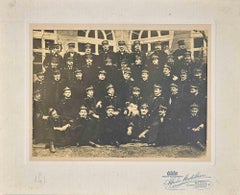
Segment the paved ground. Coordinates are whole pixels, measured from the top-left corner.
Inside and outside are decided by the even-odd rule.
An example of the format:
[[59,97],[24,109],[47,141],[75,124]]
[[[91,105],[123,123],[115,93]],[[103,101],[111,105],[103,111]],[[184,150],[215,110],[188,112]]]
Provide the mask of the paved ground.
[[118,148],[111,146],[103,146],[100,148],[94,148],[89,146],[75,147],[75,146],[63,148],[57,148],[56,153],[50,153],[49,149],[34,147],[33,146],[33,150],[32,157],[63,158],[69,158],[73,159],[76,157],[99,157],[126,158],[132,157],[136,158],[141,157],[151,157],[149,158],[157,157],[180,158],[196,158],[204,156],[206,152],[203,152],[195,148],[188,146],[170,146],[152,147],[148,147],[147,145],[139,143],[132,143],[128,144],[122,145]]

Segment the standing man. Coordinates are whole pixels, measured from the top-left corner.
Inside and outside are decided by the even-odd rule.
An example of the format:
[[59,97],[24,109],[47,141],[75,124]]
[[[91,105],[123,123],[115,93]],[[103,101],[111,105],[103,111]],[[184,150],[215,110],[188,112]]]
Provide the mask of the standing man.
[[178,65],[180,64],[184,57],[184,53],[188,50],[185,48],[185,44],[184,40],[179,40],[178,43],[178,49],[173,52],[173,55],[175,60],[175,64]]
[[69,57],[73,58],[73,66],[75,67],[79,67],[80,65],[80,54],[75,51],[74,52],[75,47],[75,43],[68,43],[68,49],[66,53],[64,55],[64,61],[66,65],[67,60]]
[[150,53],[148,57],[149,57],[150,61],[152,57],[154,55],[158,56],[159,64],[161,66],[163,66],[167,61],[168,56],[162,49],[162,45],[160,41],[159,41],[155,43],[154,46],[154,50]]
[[139,40],[135,40],[132,47],[131,61],[130,64],[135,63],[136,56],[140,56],[142,60],[142,63],[145,64],[146,62],[146,54],[142,51],[141,46],[141,44]]
[[110,50],[109,45],[109,44],[108,40],[103,40],[102,43],[102,50],[99,55],[98,59],[98,63],[100,64],[98,64],[102,69],[105,63],[107,58],[110,58],[112,60],[112,64],[116,64],[116,59],[115,54],[114,52]]
[[121,63],[123,60],[127,63],[129,63],[130,58],[130,54],[126,51],[126,45],[125,41],[121,40],[119,41],[118,42],[119,51],[117,52],[116,53],[116,61],[118,70],[121,69]]

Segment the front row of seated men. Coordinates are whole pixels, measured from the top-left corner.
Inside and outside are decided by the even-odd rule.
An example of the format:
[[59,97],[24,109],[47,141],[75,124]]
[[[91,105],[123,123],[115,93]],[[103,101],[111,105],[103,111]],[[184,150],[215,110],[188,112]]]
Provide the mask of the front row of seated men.
[[[43,112],[43,108],[40,91],[36,90],[34,93],[33,110],[34,108],[33,125],[33,138],[35,143],[45,140],[50,143],[50,152],[56,152],[55,147],[68,146],[78,146],[89,145],[95,147],[99,147],[102,145],[112,145],[118,147],[122,144],[133,142],[139,142],[146,143],[150,146],[177,145],[185,144],[195,146],[202,150],[205,150],[206,138],[206,126],[205,121],[199,112],[201,108],[198,104],[194,103],[189,104],[186,112],[179,117],[174,117],[169,111],[169,105],[163,103],[153,108],[151,104],[142,102],[139,107],[139,109],[131,108],[131,104],[124,111],[120,111],[113,105],[108,105],[97,115],[95,111],[88,106],[81,105],[77,113],[77,117],[66,117],[67,113],[63,113],[57,108],[50,108],[47,115]],[[68,92],[71,96],[71,89],[65,89],[64,93]]]

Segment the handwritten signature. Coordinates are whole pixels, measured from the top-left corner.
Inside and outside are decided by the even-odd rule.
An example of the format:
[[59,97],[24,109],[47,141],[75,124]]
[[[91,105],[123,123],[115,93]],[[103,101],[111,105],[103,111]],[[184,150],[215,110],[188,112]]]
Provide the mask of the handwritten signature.
[[198,172],[199,173],[183,175],[175,174],[170,175],[168,174],[163,176],[164,180],[164,183],[163,183],[166,189],[171,190],[183,190],[187,188],[198,189],[207,189],[212,186],[212,182],[211,177],[208,176],[204,174],[202,174]]

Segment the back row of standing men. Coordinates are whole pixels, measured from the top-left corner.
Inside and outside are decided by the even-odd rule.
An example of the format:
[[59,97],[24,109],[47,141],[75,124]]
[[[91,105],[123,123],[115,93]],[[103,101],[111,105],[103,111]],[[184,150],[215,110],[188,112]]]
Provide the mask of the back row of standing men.
[[[44,59],[42,72],[37,73],[37,80],[34,84],[34,94],[41,95],[42,109],[43,115],[48,115],[50,110],[53,108],[57,110],[59,114],[68,120],[73,120],[78,115],[80,107],[84,106],[87,108],[89,116],[100,120],[106,116],[106,110],[109,106],[113,106],[116,115],[122,115],[131,124],[131,116],[140,115],[136,114],[144,104],[149,110],[149,115],[152,120],[158,116],[160,107],[168,108],[168,115],[175,124],[175,129],[182,125],[178,121],[184,121],[188,116],[189,108],[196,107],[200,110],[199,115],[206,124],[207,87],[206,78],[206,65],[199,60],[192,61],[191,52],[186,50],[183,39],[178,42],[179,48],[170,55],[162,50],[162,46],[160,42],[155,43],[154,50],[146,55],[141,49],[141,43],[137,40],[133,43],[132,53],[126,52],[126,46],[124,41],[118,41],[119,51],[115,53],[109,49],[109,44],[107,40],[103,40],[102,45],[103,51],[98,55],[94,55],[91,51],[91,45],[86,43],[85,50],[85,54],[81,55],[74,50],[76,44],[72,43],[68,43],[68,50],[63,57],[59,54],[59,45],[55,44],[50,47],[50,54]],[[35,97],[34,103],[37,102]]]

